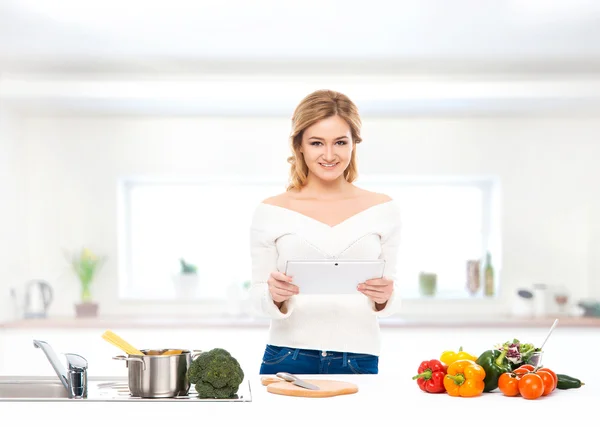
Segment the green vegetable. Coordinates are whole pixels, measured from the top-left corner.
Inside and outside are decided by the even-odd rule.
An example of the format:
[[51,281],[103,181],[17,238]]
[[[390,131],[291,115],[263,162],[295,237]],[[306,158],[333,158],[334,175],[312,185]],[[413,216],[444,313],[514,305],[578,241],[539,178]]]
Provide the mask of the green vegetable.
[[199,398],[231,398],[235,396],[240,385],[244,378],[244,373],[238,361],[227,351],[221,348],[215,348],[211,350],[202,353],[192,361],[187,373],[190,384],[194,384]]
[[509,364],[506,358],[507,349],[501,351],[497,350],[490,350],[483,352],[475,362],[484,369],[486,373],[484,380],[485,387],[484,388],[484,392],[489,392],[495,390],[498,386],[498,378],[504,373],[509,371]]
[[558,380],[557,388],[563,390],[576,388],[580,388],[580,387],[585,384],[583,383],[578,379],[564,374],[557,374]]
[[532,363],[531,359],[534,354],[535,353],[541,351],[541,349],[534,346],[533,344],[528,343],[526,344],[521,344],[520,349],[522,361],[523,362],[519,365],[528,364],[532,364]]
[[508,360],[511,370],[513,370],[524,364],[532,364],[531,359],[535,353],[541,351],[541,349],[530,343],[522,343],[516,338],[511,341],[506,342],[497,346],[496,349],[500,351],[506,351],[506,357]]

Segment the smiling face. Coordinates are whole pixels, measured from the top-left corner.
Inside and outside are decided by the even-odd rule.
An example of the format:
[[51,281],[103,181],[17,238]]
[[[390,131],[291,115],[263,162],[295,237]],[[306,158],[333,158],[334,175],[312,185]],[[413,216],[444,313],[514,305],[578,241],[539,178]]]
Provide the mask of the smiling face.
[[346,121],[337,115],[322,120],[307,128],[302,135],[302,142],[300,147],[300,151],[308,168],[309,175],[324,181],[329,182],[335,181],[343,177],[344,172],[351,162],[353,147],[352,135],[350,127]]

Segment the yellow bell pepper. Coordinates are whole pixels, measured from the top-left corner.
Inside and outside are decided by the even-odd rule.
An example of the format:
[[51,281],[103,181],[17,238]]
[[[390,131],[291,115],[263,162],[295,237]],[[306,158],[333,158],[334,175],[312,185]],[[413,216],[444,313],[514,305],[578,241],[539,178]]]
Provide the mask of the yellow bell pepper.
[[457,353],[451,350],[443,352],[440,358],[440,361],[448,366],[456,361],[461,360],[467,360],[476,361],[477,357],[470,354],[464,351],[463,350],[462,345]]
[[484,380],[486,373],[483,367],[472,361],[463,359],[454,362],[448,366],[447,373],[444,378],[444,387],[450,396],[459,397],[474,397],[482,394],[485,386]]

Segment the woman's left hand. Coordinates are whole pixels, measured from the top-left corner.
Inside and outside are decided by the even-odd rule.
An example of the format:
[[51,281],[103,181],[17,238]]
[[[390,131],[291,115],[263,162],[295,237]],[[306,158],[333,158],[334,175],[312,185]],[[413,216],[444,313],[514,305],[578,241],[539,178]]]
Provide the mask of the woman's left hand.
[[369,298],[377,304],[385,304],[390,298],[392,294],[394,288],[393,281],[388,279],[384,277],[380,279],[372,279],[358,285],[358,290]]

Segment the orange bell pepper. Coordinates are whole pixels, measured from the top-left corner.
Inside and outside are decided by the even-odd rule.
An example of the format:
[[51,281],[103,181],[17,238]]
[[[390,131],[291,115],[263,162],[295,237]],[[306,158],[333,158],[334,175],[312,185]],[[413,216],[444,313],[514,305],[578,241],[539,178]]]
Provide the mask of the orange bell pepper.
[[444,386],[449,396],[472,397],[478,396],[482,394],[485,386],[484,379],[486,374],[484,368],[473,361],[469,360],[457,360],[448,366],[447,373],[444,379]]

